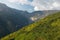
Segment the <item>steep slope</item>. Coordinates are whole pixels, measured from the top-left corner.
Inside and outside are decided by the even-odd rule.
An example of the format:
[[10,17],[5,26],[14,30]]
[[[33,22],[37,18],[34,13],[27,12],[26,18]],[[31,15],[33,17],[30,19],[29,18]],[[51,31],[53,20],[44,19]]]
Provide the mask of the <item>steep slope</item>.
[[25,27],[24,27],[18,31],[11,34],[1,39],[2,40],[60,40],[60,12],[54,14],[47,16],[47,17],[40,20],[32,24]]
[[23,16],[21,12],[25,12],[23,11],[18,10],[11,8],[8,7],[4,4],[0,3],[0,38],[6,35],[16,31],[24,26],[29,24],[29,19],[24,16]]

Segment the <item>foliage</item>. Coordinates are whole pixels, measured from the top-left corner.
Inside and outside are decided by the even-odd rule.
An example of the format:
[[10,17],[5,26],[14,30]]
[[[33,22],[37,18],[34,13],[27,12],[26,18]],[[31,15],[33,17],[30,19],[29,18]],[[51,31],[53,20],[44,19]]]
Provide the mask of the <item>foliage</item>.
[[2,40],[12,40],[10,39],[19,40],[60,40],[60,12],[57,13],[52,15],[52,14],[36,22],[25,27],[24,27],[16,32],[12,33],[11,36],[12,37],[8,37],[11,35],[9,35],[1,39]]

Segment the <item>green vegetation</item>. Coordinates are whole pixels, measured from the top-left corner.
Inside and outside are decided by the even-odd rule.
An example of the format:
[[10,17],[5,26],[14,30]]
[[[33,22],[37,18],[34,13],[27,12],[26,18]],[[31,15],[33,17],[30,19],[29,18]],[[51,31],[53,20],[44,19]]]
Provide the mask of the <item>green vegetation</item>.
[[60,40],[60,12],[57,13],[53,14],[52,14],[36,22],[25,27],[24,27],[18,31],[15,32],[10,34],[10,35],[7,36],[3,38],[0,39],[3,40]]

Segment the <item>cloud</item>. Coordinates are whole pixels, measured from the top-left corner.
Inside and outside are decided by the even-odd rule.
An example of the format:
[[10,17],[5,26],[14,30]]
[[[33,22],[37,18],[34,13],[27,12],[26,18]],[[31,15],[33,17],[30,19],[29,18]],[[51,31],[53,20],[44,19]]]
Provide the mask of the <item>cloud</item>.
[[41,10],[41,11],[45,9],[45,10],[49,10],[43,6],[38,6],[40,7],[36,6],[35,5],[34,10],[37,11]]
[[19,1],[17,0],[7,0],[7,1],[12,3],[17,2]]
[[34,0],[27,0],[31,2]]
[[24,5],[24,4],[33,6],[35,11],[40,10],[52,10],[57,9],[58,11],[58,7],[60,10],[60,0],[34,0],[31,2],[28,0],[8,0],[9,2],[14,3],[19,3],[23,5]]
[[25,4],[29,4],[31,3],[27,0],[8,0],[8,2],[15,3],[19,3],[23,5]]
[[34,0],[31,4],[33,7],[34,5],[34,9],[35,11],[42,10],[50,10],[54,7],[51,6],[49,2],[44,1],[40,0]]
[[52,7],[60,7],[60,3],[56,2],[55,1],[52,5],[54,6]]
[[27,0],[19,0],[19,3],[24,4],[29,4],[31,3]]
[[60,2],[59,4],[58,0],[35,0],[31,3],[32,5],[33,7],[34,5],[34,10],[56,10],[54,9],[58,10],[58,7],[60,10]]

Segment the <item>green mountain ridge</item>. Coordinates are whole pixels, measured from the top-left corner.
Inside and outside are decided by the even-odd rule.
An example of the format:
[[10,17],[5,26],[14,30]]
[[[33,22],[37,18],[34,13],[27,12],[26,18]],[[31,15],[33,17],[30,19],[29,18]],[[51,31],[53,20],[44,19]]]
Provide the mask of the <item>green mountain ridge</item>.
[[1,40],[60,40],[60,12],[56,12],[58,13],[52,14],[50,15],[37,21],[38,22],[35,22],[25,27],[24,27],[21,29],[15,32],[10,34],[11,35],[7,35],[6,37],[0,39]]

